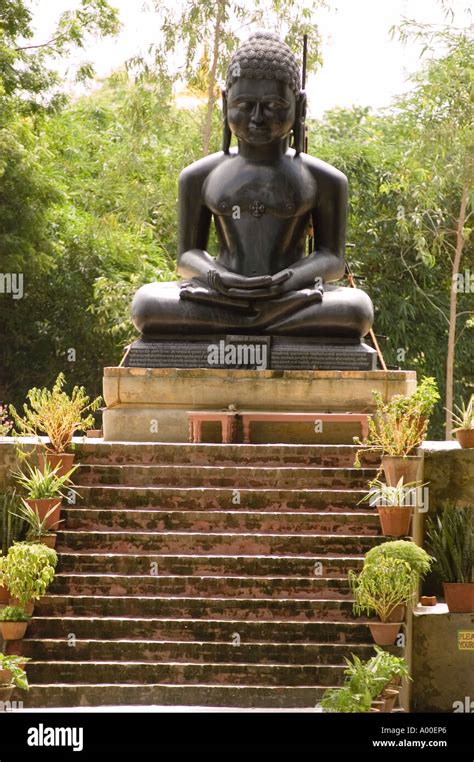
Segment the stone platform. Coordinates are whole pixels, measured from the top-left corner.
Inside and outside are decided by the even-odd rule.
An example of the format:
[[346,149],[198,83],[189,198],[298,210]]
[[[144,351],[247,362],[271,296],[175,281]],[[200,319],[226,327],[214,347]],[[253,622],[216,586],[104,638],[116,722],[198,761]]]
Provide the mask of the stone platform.
[[155,368],[206,368],[274,370],[375,370],[377,366],[377,355],[374,349],[358,339],[336,338],[331,339],[302,337],[230,335],[190,336],[185,340],[180,336],[145,336],[136,341],[129,347],[122,364],[126,367]]
[[[345,412],[371,412],[374,408],[373,390],[378,390],[386,401],[396,394],[411,394],[416,388],[416,371],[348,370],[343,371],[291,370],[263,370],[154,368],[110,367],[104,369],[103,389],[106,406],[103,417],[104,440],[109,441],[174,442],[186,442],[188,438],[187,410],[222,410],[233,404],[238,410]],[[315,432],[313,424],[256,424],[252,434],[254,442],[297,442],[313,444],[344,442],[351,443],[353,435],[360,435],[360,426],[348,424],[324,426],[324,432]],[[215,442],[220,441],[218,424],[209,424],[204,429],[204,441]]]

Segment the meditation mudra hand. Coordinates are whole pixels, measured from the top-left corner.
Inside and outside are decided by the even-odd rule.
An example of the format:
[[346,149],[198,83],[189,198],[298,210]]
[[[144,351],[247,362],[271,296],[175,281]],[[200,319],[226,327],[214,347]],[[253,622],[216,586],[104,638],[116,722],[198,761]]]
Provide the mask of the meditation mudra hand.
[[[223,97],[224,138],[222,151],[203,158],[184,169],[179,178],[179,228],[178,273],[183,280],[179,283],[154,283],[143,286],[135,295],[131,311],[135,326],[146,335],[244,333],[304,336],[364,337],[373,323],[373,309],[370,299],[362,290],[329,285],[343,276],[347,204],[347,179],[339,170],[303,152],[306,95],[300,88],[299,66],[289,47],[270,32],[257,32],[235,52],[230,62]],[[219,254],[215,259],[206,251],[213,219],[219,244]],[[314,231],[314,251],[306,255],[307,230],[311,223]],[[232,133],[237,139],[237,149],[230,148]],[[295,148],[288,146],[292,134]]]

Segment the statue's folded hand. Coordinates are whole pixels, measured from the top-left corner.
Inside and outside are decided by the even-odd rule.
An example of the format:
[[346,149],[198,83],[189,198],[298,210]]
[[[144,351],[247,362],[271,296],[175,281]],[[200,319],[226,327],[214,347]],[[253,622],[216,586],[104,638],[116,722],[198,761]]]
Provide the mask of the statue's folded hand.
[[[230,289],[237,289],[250,290],[264,288],[271,285],[272,279],[270,275],[259,276],[255,277],[247,277],[231,272],[221,272],[213,270],[208,273],[207,278],[208,284],[213,288],[221,293],[228,294]],[[245,294],[246,298],[249,295]]]

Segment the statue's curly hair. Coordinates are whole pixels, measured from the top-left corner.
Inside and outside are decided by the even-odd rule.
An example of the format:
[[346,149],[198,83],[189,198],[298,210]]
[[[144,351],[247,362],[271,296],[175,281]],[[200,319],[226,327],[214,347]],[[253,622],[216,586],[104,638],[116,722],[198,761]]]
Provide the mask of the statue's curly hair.
[[275,33],[264,31],[257,31],[233,53],[227,70],[226,85],[227,90],[238,79],[243,77],[253,79],[276,79],[286,82],[293,91],[298,94],[301,86],[300,71],[296,58],[288,45],[279,38]]

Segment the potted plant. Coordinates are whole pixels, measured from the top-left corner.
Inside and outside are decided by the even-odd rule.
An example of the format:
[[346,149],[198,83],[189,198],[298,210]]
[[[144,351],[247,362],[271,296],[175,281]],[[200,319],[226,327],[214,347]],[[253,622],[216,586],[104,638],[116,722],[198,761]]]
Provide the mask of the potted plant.
[[453,421],[456,425],[452,432],[456,434],[457,439],[462,449],[474,448],[474,395],[471,396],[467,406],[462,399],[461,406],[454,406],[458,414],[450,412]]
[[409,535],[410,522],[413,512],[413,508],[419,506],[419,490],[426,485],[415,482],[404,484],[403,476],[395,486],[385,484],[376,479],[372,483],[371,490],[358,502],[360,503],[368,501],[377,507],[383,534],[387,536],[400,537]]
[[21,435],[39,437],[40,432],[46,434],[48,441],[45,445],[46,453],[40,457],[40,468],[44,468],[44,462],[48,462],[53,468],[58,465],[58,474],[63,475],[71,470],[74,454],[66,452],[72,441],[74,433],[78,430],[86,431],[94,426],[94,413],[98,408],[101,402],[101,396],[91,402],[83,387],[75,386],[70,397],[63,389],[65,382],[64,374],[60,372],[51,391],[46,388],[32,388],[27,395],[29,406],[24,404],[22,417],[12,405],[10,411],[14,421],[16,432]]
[[389,653],[375,645],[376,655],[370,658],[366,665],[367,669],[373,671],[380,679],[382,686],[382,690],[378,697],[385,702],[385,711],[392,711],[400,692],[401,677],[410,679],[407,663],[403,657],[398,657]]
[[54,579],[57,556],[56,551],[41,544],[36,544],[25,542],[20,542],[15,544],[9,549],[4,566],[4,579],[13,601],[24,609],[33,605],[35,600],[39,600],[45,593],[49,585]]
[[385,557],[397,558],[406,561],[412,570],[416,572],[419,580],[426,576],[430,570],[434,559],[424,549],[417,545],[411,540],[395,540],[385,542],[370,549],[365,555],[364,566],[371,563],[378,563],[379,559]]
[[427,523],[427,538],[430,549],[435,558],[435,566],[443,581],[444,594],[448,608],[451,613],[474,613],[474,585],[473,576],[474,554],[474,508],[469,506],[460,508],[448,503],[436,517],[429,517]]
[[[57,507],[53,506],[45,515],[42,519],[37,512],[23,499],[23,503],[19,508],[19,517],[23,519],[29,528],[27,532],[26,541],[34,543],[41,543],[50,548],[54,548],[56,544],[57,534],[49,529],[50,525],[50,516],[55,513]],[[57,525],[64,520],[61,520],[56,523],[55,529],[57,529]]]
[[6,655],[0,652],[0,686],[5,686],[7,685],[24,690],[28,690],[28,682],[26,673],[22,665],[25,661],[29,661],[25,657],[14,655]]
[[378,615],[380,622],[369,622],[369,628],[376,643],[380,645],[394,645],[401,625],[401,621],[397,622],[390,621],[394,611],[401,605],[406,605],[413,597],[417,583],[417,575],[404,560],[393,558],[381,558],[377,564],[367,564],[358,575],[350,569],[349,574],[349,581],[354,597],[354,614]]
[[45,462],[43,470],[27,463],[28,474],[20,470],[13,472],[14,477],[23,490],[26,496],[24,500],[30,508],[35,511],[40,519],[44,519],[48,514],[48,522],[45,528],[50,529],[59,523],[61,500],[65,496],[64,491],[67,486],[70,493],[78,493],[70,486],[70,478],[78,466],[74,466],[60,477],[58,466],[51,468],[49,464]]
[[428,418],[439,396],[434,379],[424,378],[414,394],[409,396],[397,395],[389,403],[384,403],[380,392],[373,391],[375,402],[375,412],[368,420],[368,437],[362,442],[358,437],[354,438],[355,443],[364,446],[364,450],[359,450],[356,455],[355,466],[360,467],[360,454],[365,451],[382,451],[382,466],[376,478],[379,478],[382,468],[389,485],[396,485],[402,476],[406,482],[416,481],[423,457],[415,452],[425,438],[428,425]]
[[30,617],[25,610],[25,609],[19,606],[6,606],[0,613],[0,617],[2,636],[4,640],[20,640],[24,637]]
[[324,712],[345,713],[360,713],[370,711],[366,707],[361,698],[353,693],[348,685],[338,688],[326,690],[320,702],[320,705]]
[[[397,558],[407,562],[414,573],[416,574],[418,582],[429,572],[434,559],[423,549],[410,540],[396,540],[386,542],[374,547],[366,553],[364,561],[364,567],[370,564],[377,564],[381,558]],[[405,611],[405,606],[401,605],[394,613],[394,621],[399,621],[404,619]]]

